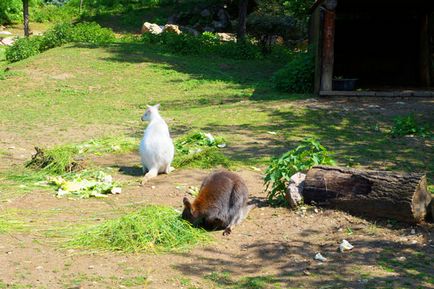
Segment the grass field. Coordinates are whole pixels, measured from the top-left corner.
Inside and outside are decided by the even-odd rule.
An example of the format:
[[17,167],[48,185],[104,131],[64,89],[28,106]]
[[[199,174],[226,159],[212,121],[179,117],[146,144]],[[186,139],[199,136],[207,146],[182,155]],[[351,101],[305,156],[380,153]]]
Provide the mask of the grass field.
[[[429,99],[319,99],[312,95],[292,95],[275,91],[270,82],[270,76],[282,65],[266,61],[239,61],[210,57],[179,56],[160,52],[154,48],[132,43],[119,43],[103,47],[72,45],[56,48],[14,64],[2,63],[0,54],[0,177],[19,171],[32,154],[34,146],[47,147],[88,142],[92,140],[119,139],[140,140],[146,124],[139,120],[147,105],[161,103],[161,113],[166,120],[174,137],[180,137],[193,130],[209,132],[225,138],[228,146],[223,151],[247,181],[252,196],[264,198],[262,175],[269,159],[297,146],[304,137],[315,137],[333,153],[338,165],[379,169],[426,172],[431,184],[434,180],[433,138],[413,136],[391,138],[388,133],[395,117],[414,113],[417,121],[434,124],[433,101]],[[102,199],[72,200],[55,198],[53,189],[0,178],[0,238],[5,253],[0,260],[10,265],[0,269],[0,288],[76,288],[83,285],[105,288],[156,286],[151,288],[409,288],[432,286],[432,249],[426,244],[433,230],[416,227],[416,234],[410,233],[411,228],[391,221],[368,222],[339,212],[325,211],[303,213],[269,207],[253,210],[252,215],[230,238],[223,239],[220,232],[213,235],[218,240],[210,247],[187,254],[156,256],[90,252],[62,247],[63,241],[84,227],[119,217],[146,204],[157,204],[181,209],[182,198],[190,186],[198,186],[208,170],[178,169],[170,176],[161,176],[144,188],[138,186],[141,176],[138,157],[135,153],[86,155],[92,165],[106,168],[123,185],[123,194]],[[335,251],[342,238],[349,239],[357,248],[344,256]],[[319,265],[311,259],[319,250],[330,258],[329,264]],[[412,262],[401,265],[402,255]]]
[[[409,113],[413,108],[405,105],[381,106],[367,104],[367,100],[340,102],[336,105],[322,101],[312,101],[310,96],[284,94],[274,91],[269,82],[270,75],[280,67],[270,62],[225,60],[214,57],[210,59],[162,54],[140,44],[116,44],[108,47],[97,48],[70,46],[54,49],[16,64],[8,65],[10,69],[2,83],[2,87],[7,87],[0,100],[0,121],[4,135],[16,136],[33,146],[36,139],[42,144],[49,144],[84,141],[87,137],[122,133],[140,137],[143,126],[139,119],[147,104],[160,103],[163,116],[165,116],[175,137],[190,129],[201,129],[222,134],[235,149],[232,158],[247,164],[264,164],[267,159],[295,146],[296,142],[305,137],[314,136],[326,145],[341,165],[359,165],[409,171],[414,170],[427,171],[432,181],[433,153],[429,139],[407,138],[392,139],[385,133],[391,128],[393,116]],[[433,124],[433,115],[422,111],[416,117]],[[245,145],[251,141],[260,138],[265,139],[267,144]],[[416,103],[424,107],[422,100]]]

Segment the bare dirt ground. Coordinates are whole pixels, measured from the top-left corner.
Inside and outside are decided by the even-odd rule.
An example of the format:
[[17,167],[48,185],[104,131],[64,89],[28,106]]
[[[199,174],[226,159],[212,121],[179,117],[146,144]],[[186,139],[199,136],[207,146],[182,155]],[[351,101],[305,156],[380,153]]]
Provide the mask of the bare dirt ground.
[[[434,229],[431,223],[413,226],[386,220],[368,220],[332,210],[309,208],[305,210],[291,211],[285,208],[272,208],[263,201],[261,206],[253,210],[248,218],[227,237],[223,237],[221,232],[212,232],[216,240],[210,245],[195,248],[190,253],[154,255],[88,251],[64,247],[65,241],[72,236],[67,234],[86,224],[97,224],[107,219],[118,216],[134,208],[148,204],[161,204],[181,209],[182,201],[189,186],[199,186],[201,181],[209,172],[205,170],[177,170],[169,175],[162,175],[150,182],[144,188],[139,186],[141,170],[138,166],[139,160],[135,153],[121,155],[109,155],[92,159],[94,165],[114,168],[113,178],[124,183],[122,194],[110,196],[106,199],[73,200],[56,198],[50,189],[36,191],[22,196],[8,199],[0,204],[0,213],[11,214],[25,224],[23,230],[0,234],[0,288],[434,288]],[[24,140],[10,131],[0,131],[0,148],[7,153],[0,154],[0,170],[19,164],[30,157],[36,139],[40,145],[53,144],[53,139],[57,142],[84,140],[104,132],[104,128],[92,128],[59,132],[51,126]],[[354,101],[337,99],[324,101],[310,100],[296,101],[295,105],[305,106],[312,110],[362,111],[368,118],[370,114],[408,113],[412,111],[427,113],[432,112],[432,100],[416,100],[388,101],[371,99]],[[244,169],[238,172],[245,180],[249,187],[251,197],[264,201],[262,174]],[[257,147],[259,139],[264,147],[272,143],[270,135],[254,135],[244,143]],[[354,250],[342,253],[337,251],[339,244],[344,238],[354,245]],[[327,262],[319,262],[313,259],[318,251],[327,258]],[[262,287],[254,286],[247,280],[263,280]],[[255,148],[240,145],[239,150],[250,149],[255,154]]]
[[[268,286],[251,288],[395,288],[395,284],[413,284],[411,288],[433,288],[432,277],[434,267],[430,266],[434,257],[433,228],[427,224],[413,227],[386,221],[373,222],[331,210],[309,208],[305,211],[291,211],[285,208],[272,208],[265,204],[253,210],[247,220],[234,230],[230,236],[224,238],[220,232],[214,232],[215,242],[208,246],[196,248],[191,253],[158,255],[93,252],[62,247],[65,237],[59,232],[82,223],[97,223],[126,211],[129,207],[147,204],[162,204],[181,209],[181,201],[189,186],[199,186],[202,179],[209,172],[201,170],[178,170],[169,175],[162,175],[150,182],[144,188],[139,186],[140,170],[137,166],[138,156],[134,154],[100,157],[93,161],[100,166],[111,166],[120,169],[113,177],[126,183],[122,194],[103,199],[72,200],[55,198],[52,191],[35,192],[2,204],[2,210],[14,210],[30,228],[22,233],[0,234],[0,288],[224,288],[228,287],[245,288],[242,283],[244,277],[267,278]],[[237,172],[248,182],[251,197],[264,199],[262,180],[260,173],[244,170]],[[336,250],[341,240],[346,239],[355,246],[352,251],[341,253]],[[318,251],[329,260],[323,263],[313,260]],[[410,264],[414,274],[408,274],[406,265]],[[396,266],[389,265],[387,259],[395,260]],[[419,262],[428,262],[427,266],[419,266]]]

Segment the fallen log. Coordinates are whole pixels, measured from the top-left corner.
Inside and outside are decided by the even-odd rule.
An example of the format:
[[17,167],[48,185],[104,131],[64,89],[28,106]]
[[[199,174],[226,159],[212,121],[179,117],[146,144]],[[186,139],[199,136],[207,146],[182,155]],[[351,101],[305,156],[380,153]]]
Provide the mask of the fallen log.
[[381,217],[393,219],[406,222],[415,223],[423,221],[427,214],[428,206],[431,201],[431,195],[428,191],[426,177],[424,174],[416,173],[402,173],[383,171],[364,171],[346,168],[323,166],[315,166],[307,172],[303,192],[303,198],[306,203],[315,203],[319,205],[325,205],[352,213],[367,215],[369,217]]

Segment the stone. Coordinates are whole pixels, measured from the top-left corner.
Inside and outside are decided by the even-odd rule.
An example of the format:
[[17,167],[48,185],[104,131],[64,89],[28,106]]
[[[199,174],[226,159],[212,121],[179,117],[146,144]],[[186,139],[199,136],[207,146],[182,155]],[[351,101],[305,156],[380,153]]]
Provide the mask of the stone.
[[216,34],[220,39],[222,41],[236,41],[236,35],[231,33],[216,33]]
[[142,34],[145,33],[159,34],[163,32],[161,28],[161,27],[156,24],[147,22],[145,22],[142,27],[141,32]]
[[170,24],[166,24],[163,29],[163,32],[167,32],[174,33],[178,34],[178,35],[182,33],[178,26],[179,25]]
[[304,185],[304,181],[307,175],[299,172],[291,176],[287,191],[285,195],[285,197],[287,200],[291,208],[294,208],[301,204],[303,199],[302,194]]
[[8,38],[6,38],[1,39],[0,37],[0,45],[10,46],[13,45],[14,41],[15,43],[15,38],[13,37],[6,37]]

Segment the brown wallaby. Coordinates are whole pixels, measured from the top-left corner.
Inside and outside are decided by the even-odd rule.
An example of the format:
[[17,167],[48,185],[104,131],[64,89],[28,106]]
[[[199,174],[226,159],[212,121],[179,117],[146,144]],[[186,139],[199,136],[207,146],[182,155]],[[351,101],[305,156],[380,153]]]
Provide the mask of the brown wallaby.
[[234,227],[244,220],[254,205],[247,205],[248,197],[248,189],[241,177],[234,173],[226,171],[219,171],[213,173],[206,177],[202,183],[199,193],[192,204],[185,196],[183,200],[184,207],[182,218],[190,222],[195,226],[202,227],[208,230],[215,230],[224,229],[223,235],[229,235]]

